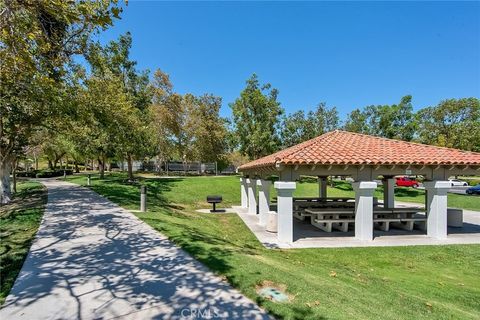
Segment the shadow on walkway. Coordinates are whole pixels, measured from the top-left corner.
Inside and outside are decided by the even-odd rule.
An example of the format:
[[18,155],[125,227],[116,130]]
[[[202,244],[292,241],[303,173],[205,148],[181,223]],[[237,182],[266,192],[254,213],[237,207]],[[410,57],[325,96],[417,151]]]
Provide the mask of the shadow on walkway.
[[208,271],[200,264],[155,231],[128,212],[111,203],[90,190],[59,181],[44,181],[49,190],[47,207],[43,221],[25,264],[0,314],[1,319],[107,319],[120,317],[124,319],[189,319],[194,318],[265,319],[270,318],[252,302]]

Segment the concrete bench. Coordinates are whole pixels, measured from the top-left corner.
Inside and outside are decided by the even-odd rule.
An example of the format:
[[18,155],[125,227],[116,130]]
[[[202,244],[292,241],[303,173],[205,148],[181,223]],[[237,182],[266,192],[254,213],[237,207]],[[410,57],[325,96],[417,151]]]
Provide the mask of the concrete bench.
[[343,232],[348,232],[349,224],[355,222],[354,215],[354,209],[332,208],[327,210],[311,209],[306,209],[306,212],[312,214],[312,225],[326,232],[331,232],[333,228],[337,229]]
[[326,199],[334,201],[314,201],[294,200],[293,205],[293,216],[298,219],[304,221],[308,217],[312,218],[312,213],[307,210],[309,209],[324,209],[328,210],[333,208],[337,208],[341,209],[346,208],[350,209],[350,208],[354,209],[355,205],[355,202],[347,201],[351,198],[317,198],[322,200]]
[[411,231],[414,229],[415,222],[421,222],[425,223],[426,219],[426,217],[412,217],[410,218],[374,218],[374,224],[379,227],[380,230],[385,231],[389,231],[390,229],[390,224],[393,224],[395,227],[406,230]]
[[356,221],[353,219],[313,219],[312,224],[314,226],[326,232],[332,232],[332,228],[335,228],[343,232],[348,232],[349,225],[350,223],[354,223]]

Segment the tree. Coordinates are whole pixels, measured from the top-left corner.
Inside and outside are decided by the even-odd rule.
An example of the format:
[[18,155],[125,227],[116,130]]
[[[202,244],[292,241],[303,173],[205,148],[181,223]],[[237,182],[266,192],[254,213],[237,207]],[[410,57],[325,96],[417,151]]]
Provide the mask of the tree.
[[407,141],[411,141],[414,137],[416,129],[416,123],[411,102],[412,97],[409,95],[403,97],[399,104],[389,105],[371,105],[366,107],[362,110],[356,109],[349,114],[344,128],[348,131],[356,132],[378,136],[393,139],[398,139]]
[[325,103],[319,103],[315,111],[309,111],[307,115],[301,110],[283,118],[281,134],[283,147],[289,147],[318,136],[338,128],[340,123],[338,112],[335,107],[328,108]]
[[124,138],[118,145],[119,156],[127,159],[128,176],[129,180],[134,180],[132,167],[134,158],[140,159],[146,156],[152,149],[150,136],[147,129],[150,115],[148,110],[152,97],[152,91],[149,85],[149,71],[136,71],[136,61],[130,60],[130,51],[132,43],[132,39],[131,34],[127,32],[125,35],[120,36],[117,41],[112,41],[107,45],[103,47],[98,43],[91,46],[88,59],[92,67],[92,73],[98,77],[104,77],[107,73],[119,79],[120,87],[117,89],[123,91],[135,111],[123,117],[125,127],[118,138]]
[[280,144],[279,133],[278,135],[279,118],[283,114],[283,110],[277,100],[278,94],[278,90],[271,87],[270,83],[260,85],[256,74],[253,74],[246,82],[246,88],[240,93],[240,97],[236,99],[234,103],[230,104],[233,112],[234,128],[235,132],[238,137],[240,151],[251,159],[255,159],[269,154],[277,150]]
[[449,99],[441,101],[438,105],[420,110],[417,115],[417,119],[419,126],[418,134],[421,142],[429,144],[466,150],[480,152],[480,100],[476,98],[464,98],[462,99]]
[[157,69],[154,74],[150,87],[152,91],[152,104],[149,108],[151,119],[150,126],[150,130],[153,134],[155,150],[154,152],[157,156],[158,162],[161,164],[169,160],[174,151],[174,143],[173,138],[181,130],[178,124],[176,115],[179,114],[181,106],[181,96],[177,94],[173,93],[173,86],[167,74]]
[[0,1],[0,156],[0,194],[2,203],[7,203],[11,200],[10,185],[11,164],[26,146],[33,132],[54,118],[64,114],[65,110],[65,78],[69,71],[68,67],[72,55],[84,53],[91,35],[100,28],[104,29],[111,25],[114,18],[118,18],[121,10],[116,1],[105,0],[65,1],[53,0],[47,1],[25,0]]
[[193,137],[194,157],[198,160],[208,162],[214,162],[220,160],[224,154],[226,147],[225,141],[226,133],[225,120],[220,117],[219,113],[221,106],[222,98],[209,94],[205,94],[194,99],[194,108],[189,111],[190,114],[187,128],[189,128]]
[[107,73],[102,77],[92,76],[85,81],[86,87],[79,97],[79,100],[86,110],[84,121],[84,131],[82,135],[85,140],[80,142],[86,146],[86,153],[96,156],[99,164],[100,176],[103,180],[107,159],[113,157],[118,150],[118,146],[123,144],[129,137],[129,130],[138,126],[133,117],[137,111],[130,103],[127,95],[123,90],[119,90],[122,84],[119,78],[113,75]]
[[200,160],[205,161],[217,161],[225,154],[226,121],[220,117],[221,98],[207,93],[198,97],[191,94],[181,95],[173,91],[173,87],[167,75],[160,70],[156,70],[151,86],[153,93],[153,103],[150,110],[152,117],[152,131],[156,133],[156,151],[160,161],[166,161],[173,157],[182,159],[185,166],[188,161]]

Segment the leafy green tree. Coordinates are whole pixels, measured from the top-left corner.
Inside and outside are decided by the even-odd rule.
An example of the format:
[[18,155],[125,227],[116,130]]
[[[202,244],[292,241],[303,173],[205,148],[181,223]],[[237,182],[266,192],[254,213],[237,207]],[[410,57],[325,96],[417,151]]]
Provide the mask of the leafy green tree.
[[278,90],[271,87],[270,83],[260,85],[257,75],[253,74],[246,82],[246,88],[240,93],[240,97],[230,104],[233,112],[234,129],[238,139],[240,151],[251,159],[255,159],[270,154],[278,149],[280,142],[278,131],[280,117],[284,112],[277,100],[278,94]]
[[282,122],[281,138],[283,147],[289,147],[297,144],[301,142],[309,139],[310,135],[309,124],[307,119],[303,110],[300,110],[293,113],[283,117]]
[[84,53],[92,33],[112,25],[113,19],[118,18],[121,10],[116,1],[104,0],[67,1],[55,0],[44,1],[30,0],[0,0],[0,120],[0,194],[2,204],[11,200],[10,185],[10,173],[12,163],[25,147],[34,131],[45,125],[54,118],[65,114],[65,105],[69,105],[65,99],[65,79],[69,71],[69,63],[73,55]]
[[175,151],[174,137],[178,135],[181,129],[177,121],[177,117],[180,113],[181,107],[181,96],[173,92],[173,86],[167,74],[158,69],[154,73],[150,87],[152,91],[152,104],[149,109],[151,121],[149,125],[154,141],[154,152],[160,165],[170,160]]
[[87,140],[81,142],[86,146],[85,153],[96,156],[99,164],[100,176],[103,179],[108,159],[114,157],[118,150],[118,146],[124,143],[128,134],[126,131],[136,127],[138,123],[133,122],[131,115],[137,113],[136,109],[132,107],[127,95],[123,90],[119,90],[122,85],[121,80],[117,76],[105,74],[103,77],[92,76],[85,81],[86,88],[79,97],[79,99],[86,110],[84,121],[84,132],[82,136]]
[[194,139],[195,158],[200,161],[211,162],[219,161],[225,153],[226,145],[225,141],[226,131],[225,120],[220,117],[219,112],[221,107],[222,99],[210,94],[206,94],[195,98],[195,107],[190,111],[189,122],[189,127],[191,128]]
[[136,61],[130,60],[130,51],[132,43],[132,39],[131,34],[127,32],[125,35],[120,36],[117,41],[112,41],[104,47],[99,44],[92,45],[88,57],[88,59],[92,67],[92,73],[98,77],[105,77],[105,74],[110,74],[119,79],[120,86],[117,90],[122,90],[126,95],[130,103],[136,110],[133,112],[123,116],[125,128],[117,138],[123,138],[117,147],[120,157],[124,157],[127,161],[128,175],[129,180],[134,180],[132,164],[134,159],[142,159],[153,150],[150,137],[147,129],[150,115],[148,108],[151,103],[152,95],[152,91],[149,85],[149,71],[136,71]]
[[302,110],[301,110],[283,118],[281,134],[282,142],[283,147],[289,147],[331,131],[339,128],[340,124],[340,120],[338,114],[338,112],[335,107],[328,108],[324,102],[317,105],[316,110],[308,112],[306,116]]
[[466,150],[480,152],[480,100],[476,98],[463,98],[461,99],[449,99],[441,101],[438,105],[420,110],[417,115],[417,119],[419,126],[418,134],[420,142],[429,144]]
[[161,162],[166,161],[172,158],[181,159],[185,165],[189,161],[217,161],[225,154],[226,121],[220,117],[221,98],[208,94],[197,97],[191,94],[181,95],[173,91],[173,87],[167,75],[160,70],[156,70],[151,86],[153,93],[153,103],[150,109],[152,119],[151,128],[155,135],[156,152]]
[[356,132],[383,137],[392,139],[396,139],[410,141],[414,138],[416,130],[416,125],[415,116],[413,112],[413,107],[411,103],[412,97],[409,95],[403,97],[399,104],[389,105],[371,105],[366,107],[362,110],[356,109],[350,113],[344,127],[346,131]]

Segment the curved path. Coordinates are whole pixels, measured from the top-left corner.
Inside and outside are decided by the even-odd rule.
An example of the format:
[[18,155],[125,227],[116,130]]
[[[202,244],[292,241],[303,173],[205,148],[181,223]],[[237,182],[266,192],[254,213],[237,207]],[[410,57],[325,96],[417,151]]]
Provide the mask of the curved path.
[[235,290],[161,235],[133,215],[90,190],[62,181],[51,180],[42,182],[48,187],[48,202],[42,223],[19,276],[0,313],[0,319],[221,319],[269,319],[268,315],[255,304]]

